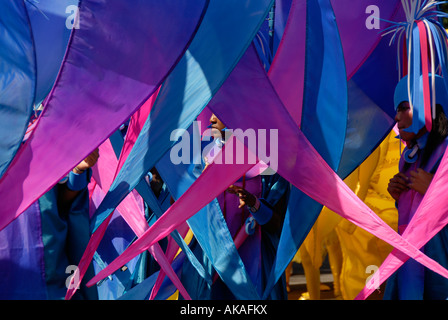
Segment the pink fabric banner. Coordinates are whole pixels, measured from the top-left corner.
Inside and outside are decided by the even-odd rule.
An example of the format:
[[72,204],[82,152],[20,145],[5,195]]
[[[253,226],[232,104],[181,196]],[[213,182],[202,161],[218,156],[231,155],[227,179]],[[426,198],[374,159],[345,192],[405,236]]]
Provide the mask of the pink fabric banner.
[[[171,237],[169,237],[168,242],[167,248],[165,254],[168,260],[172,263],[174,260],[179,249],[179,247],[175,240]],[[163,270],[160,270],[160,271],[153,288],[150,295],[149,300],[153,300],[156,296],[162,284],[166,274]],[[186,222],[185,222],[180,225],[180,226],[176,228],[182,238],[185,238],[189,229],[189,228]]]

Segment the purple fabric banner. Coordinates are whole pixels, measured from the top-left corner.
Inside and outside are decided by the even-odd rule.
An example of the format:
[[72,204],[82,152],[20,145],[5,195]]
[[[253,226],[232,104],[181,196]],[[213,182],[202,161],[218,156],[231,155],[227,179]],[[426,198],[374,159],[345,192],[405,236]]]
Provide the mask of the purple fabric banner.
[[306,22],[306,1],[301,1],[293,0],[283,36],[278,49],[268,73],[277,93],[298,127],[300,126],[302,114],[302,108],[304,85],[305,62]]
[[6,172],[0,181],[0,196],[7,199],[0,208],[0,230],[6,226],[100,144],[140,107],[158,87],[183,54],[196,31],[208,3],[206,0],[170,0],[161,2],[156,0],[126,1],[102,1],[83,0],[80,4],[79,29],[74,29],[69,42],[69,47],[54,87],[49,95],[46,106],[33,134],[20,149]]
[[39,203],[35,202],[27,210],[26,214],[22,215],[7,227],[0,232],[0,300],[40,300],[47,299],[47,285],[45,279],[45,269],[44,246],[42,239],[41,215]]

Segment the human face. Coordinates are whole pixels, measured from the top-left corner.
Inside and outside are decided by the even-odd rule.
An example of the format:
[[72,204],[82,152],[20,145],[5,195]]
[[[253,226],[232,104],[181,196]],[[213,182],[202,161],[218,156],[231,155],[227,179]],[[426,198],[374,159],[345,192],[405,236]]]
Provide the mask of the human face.
[[224,138],[224,135],[223,130],[225,127],[225,125],[215,116],[217,115],[212,114],[209,121],[210,121],[212,130],[211,133],[214,138]]
[[411,108],[409,102],[406,101],[401,103],[400,104],[397,109],[397,114],[396,112],[395,120],[397,123],[397,128],[398,126],[400,136],[403,141],[408,142],[414,139],[415,139],[416,135],[414,133],[405,131],[403,130],[408,128],[412,125],[413,113]]

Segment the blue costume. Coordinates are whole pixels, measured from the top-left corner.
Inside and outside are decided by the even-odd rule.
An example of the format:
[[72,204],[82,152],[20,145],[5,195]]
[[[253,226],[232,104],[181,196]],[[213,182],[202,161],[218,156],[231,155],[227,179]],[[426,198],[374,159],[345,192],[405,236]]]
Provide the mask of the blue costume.
[[[448,145],[448,138],[445,131],[448,124],[446,117],[448,105],[448,99],[443,78],[437,75],[435,76],[437,112],[433,116],[432,129],[429,133],[421,130],[424,126],[424,117],[417,117],[418,114],[424,114],[421,103],[413,106],[412,125],[408,128],[401,128],[402,131],[415,133],[416,137],[405,149],[400,160],[400,171],[410,178],[410,172],[420,168],[427,172],[434,174],[439,166],[442,157]],[[448,280],[428,269],[414,260],[410,259],[388,279],[384,299],[412,300],[431,299],[448,299]],[[411,188],[401,192],[397,202],[398,214],[398,230],[401,235],[413,217],[423,199],[424,195]],[[446,268],[448,267],[448,229],[446,226],[420,249],[429,257],[433,259]],[[409,101],[407,77],[404,77],[396,87],[394,100],[396,110],[401,103]],[[420,76],[420,84],[423,82]],[[421,94],[417,89],[416,93]]]
[[[448,280],[440,275],[426,268],[416,261],[410,259],[388,279],[384,299],[417,300],[444,300],[448,298]],[[398,227],[401,234],[403,232],[424,196],[411,189],[402,193],[397,204],[399,215]],[[448,268],[448,228],[446,225],[442,230],[433,237],[421,250],[429,257],[433,259],[446,268]],[[438,167],[444,152],[448,145],[448,138],[438,146],[422,169],[426,171],[434,174]],[[416,170],[420,165],[420,159],[419,159],[408,168],[403,171],[405,161],[402,156],[400,163],[400,171],[404,172],[408,174],[411,170]],[[416,156],[420,158],[424,149],[423,147]],[[427,134],[420,140],[424,140]]]
[[[260,207],[257,212],[252,214],[258,223],[253,234],[249,235],[238,250],[247,271],[258,292],[262,295],[268,277],[276,254],[281,230],[281,225],[274,230],[269,228],[266,217],[272,217],[274,209],[283,219],[286,210],[287,198],[289,194],[289,183],[277,174],[272,175],[259,175],[245,181],[247,190],[257,196],[260,202]],[[207,281],[200,277],[187,258],[184,262],[181,280],[192,299],[236,299],[224,283],[219,277],[211,286]],[[247,207],[235,211],[242,213],[232,220],[228,215],[228,206],[238,207],[239,198],[235,195],[224,194],[217,198],[233,238],[240,228],[244,227],[250,212]],[[209,260],[194,237],[190,245],[198,260],[203,262],[205,268],[213,280],[214,274],[213,266]],[[284,275],[278,282],[270,294],[268,299],[287,299],[286,284]],[[252,179],[255,188],[259,187],[259,194],[250,190],[249,184]],[[234,185],[242,184],[242,179]]]

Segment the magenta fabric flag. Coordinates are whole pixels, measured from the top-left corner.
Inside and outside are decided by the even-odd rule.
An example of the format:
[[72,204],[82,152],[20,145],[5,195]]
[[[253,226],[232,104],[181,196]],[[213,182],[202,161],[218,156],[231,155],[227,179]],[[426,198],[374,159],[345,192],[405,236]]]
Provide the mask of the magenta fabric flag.
[[[448,153],[445,151],[444,155],[433,179],[428,189],[412,219],[404,231],[402,236],[407,240],[418,248],[422,247],[443,228],[448,224],[448,200],[446,196],[448,183]],[[356,298],[360,300],[365,299],[406,262],[410,258],[401,252],[394,249],[385,260],[377,271]]]
[[80,261],[77,266],[69,283],[65,298],[67,300],[71,299],[75,293],[85,274],[95,253],[96,249],[99,245],[106,231],[108,225],[113,215],[110,215],[100,226],[95,233],[99,233],[97,237],[92,235]]
[[153,94],[186,50],[200,23],[207,4],[207,0],[180,0],[101,1],[86,0],[81,2],[79,12],[79,29],[73,30],[62,66],[54,86],[50,93],[42,115],[32,135],[20,149],[6,172],[0,181],[0,194],[6,199],[0,209],[0,230],[14,219],[100,144],[111,134]]
[[[123,253],[86,284],[90,286],[112,273],[119,268],[125,263],[132,259],[158,241],[171,233],[171,232],[215,198],[229,186],[237,180],[246,172],[255,165],[250,163],[236,164],[236,161],[232,161],[232,164],[218,164],[214,163],[210,164],[192,185],[152,226]],[[234,149],[236,145],[241,144],[238,140],[232,137],[225,145],[221,152],[225,152],[226,149]],[[213,188],[210,188],[210,181],[216,182]]]
[[[118,161],[113,148],[109,139],[108,138],[99,148],[99,152],[100,156],[97,163],[93,168],[93,179],[103,191],[105,195],[109,189],[118,170]],[[146,228],[147,224],[144,213],[143,199],[136,193],[130,193],[120,204],[117,208],[120,213],[134,232],[137,234],[142,233]]]

